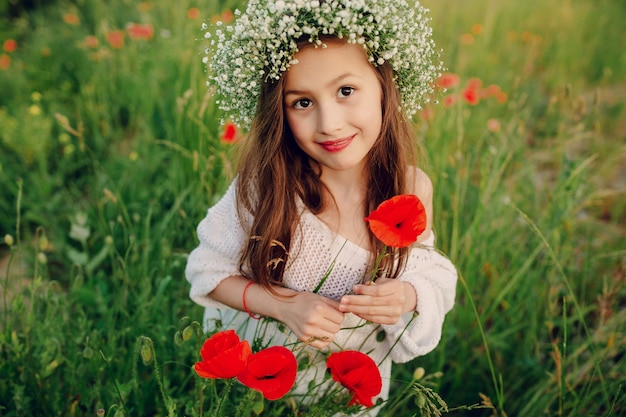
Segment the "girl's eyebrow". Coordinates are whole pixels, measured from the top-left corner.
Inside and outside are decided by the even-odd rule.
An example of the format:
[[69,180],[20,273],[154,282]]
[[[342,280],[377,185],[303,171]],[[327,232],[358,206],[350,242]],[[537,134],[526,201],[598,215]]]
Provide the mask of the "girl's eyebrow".
[[[355,77],[359,78],[360,77],[356,74],[350,72],[346,72],[333,79],[326,84],[327,89],[328,88],[339,83],[345,79],[351,77]],[[294,89],[290,90],[285,90],[283,94],[284,96],[291,95],[301,95],[306,93],[309,91],[303,90],[297,90]]]

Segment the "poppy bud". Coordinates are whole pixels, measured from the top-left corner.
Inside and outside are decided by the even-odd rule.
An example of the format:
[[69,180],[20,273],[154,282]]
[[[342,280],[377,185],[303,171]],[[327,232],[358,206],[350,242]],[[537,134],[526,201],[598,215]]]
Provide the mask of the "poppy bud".
[[153,354],[151,346],[146,342],[144,342],[141,347],[140,352],[141,357],[143,362],[146,366],[150,364],[152,360],[153,356]]
[[183,341],[187,341],[190,340],[193,335],[194,331],[194,329],[192,326],[188,326],[184,328],[182,332],[182,339]]

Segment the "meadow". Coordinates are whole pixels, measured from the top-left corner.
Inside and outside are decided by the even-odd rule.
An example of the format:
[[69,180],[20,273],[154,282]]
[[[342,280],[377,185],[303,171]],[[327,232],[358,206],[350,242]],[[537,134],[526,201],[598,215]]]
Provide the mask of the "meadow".
[[[233,178],[237,143],[245,132],[224,131],[211,91],[205,87],[202,21],[229,20],[240,1],[41,0],[0,2],[0,416],[209,416],[218,387],[198,378],[192,370],[205,337],[199,325],[203,310],[190,301],[184,271],[187,253],[196,246],[195,227],[210,205],[216,202]],[[436,100],[414,118],[424,152],[423,167],[434,181],[437,244],[457,266],[460,274],[456,304],[446,320],[441,344],[430,354],[394,368],[395,405],[384,408],[380,416],[626,416],[626,30],[626,4],[621,0],[437,0],[422,1],[431,11],[435,37],[448,71],[440,80]],[[264,415],[299,415],[284,402],[256,404]]]

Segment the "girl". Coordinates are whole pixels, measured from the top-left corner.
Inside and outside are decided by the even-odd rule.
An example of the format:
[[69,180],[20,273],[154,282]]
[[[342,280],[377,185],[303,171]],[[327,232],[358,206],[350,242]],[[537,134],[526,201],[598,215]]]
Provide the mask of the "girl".
[[[199,246],[190,253],[186,270],[192,300],[206,307],[204,321],[207,330],[229,328],[258,345],[290,345],[299,356],[307,354],[309,365],[301,370],[292,394],[306,396],[308,403],[321,393],[309,389],[323,384],[327,352],[347,349],[365,351],[379,366],[383,382],[380,398],[388,397],[391,362],[405,362],[433,350],[440,340],[444,316],[453,307],[457,274],[453,264],[434,248],[431,179],[417,167],[416,147],[409,117],[427,100],[432,83],[441,70],[424,9],[417,5],[410,8],[405,1],[351,0],[316,1],[304,0],[252,0],[231,28],[211,35],[211,82],[219,89],[221,107],[240,127],[249,128],[236,177],[224,196],[198,225]],[[385,256],[374,284],[366,285],[374,263],[385,247],[369,230],[364,218],[381,202],[397,194],[415,194],[422,200],[427,212],[427,226],[414,247],[393,249],[393,256]]]

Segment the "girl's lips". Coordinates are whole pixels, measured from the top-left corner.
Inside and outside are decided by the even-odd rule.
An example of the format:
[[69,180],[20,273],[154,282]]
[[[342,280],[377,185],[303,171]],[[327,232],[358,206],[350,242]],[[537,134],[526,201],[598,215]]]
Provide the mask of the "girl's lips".
[[346,138],[335,140],[322,142],[318,144],[326,151],[329,152],[338,152],[344,149],[351,143],[355,136],[356,135],[351,136]]

